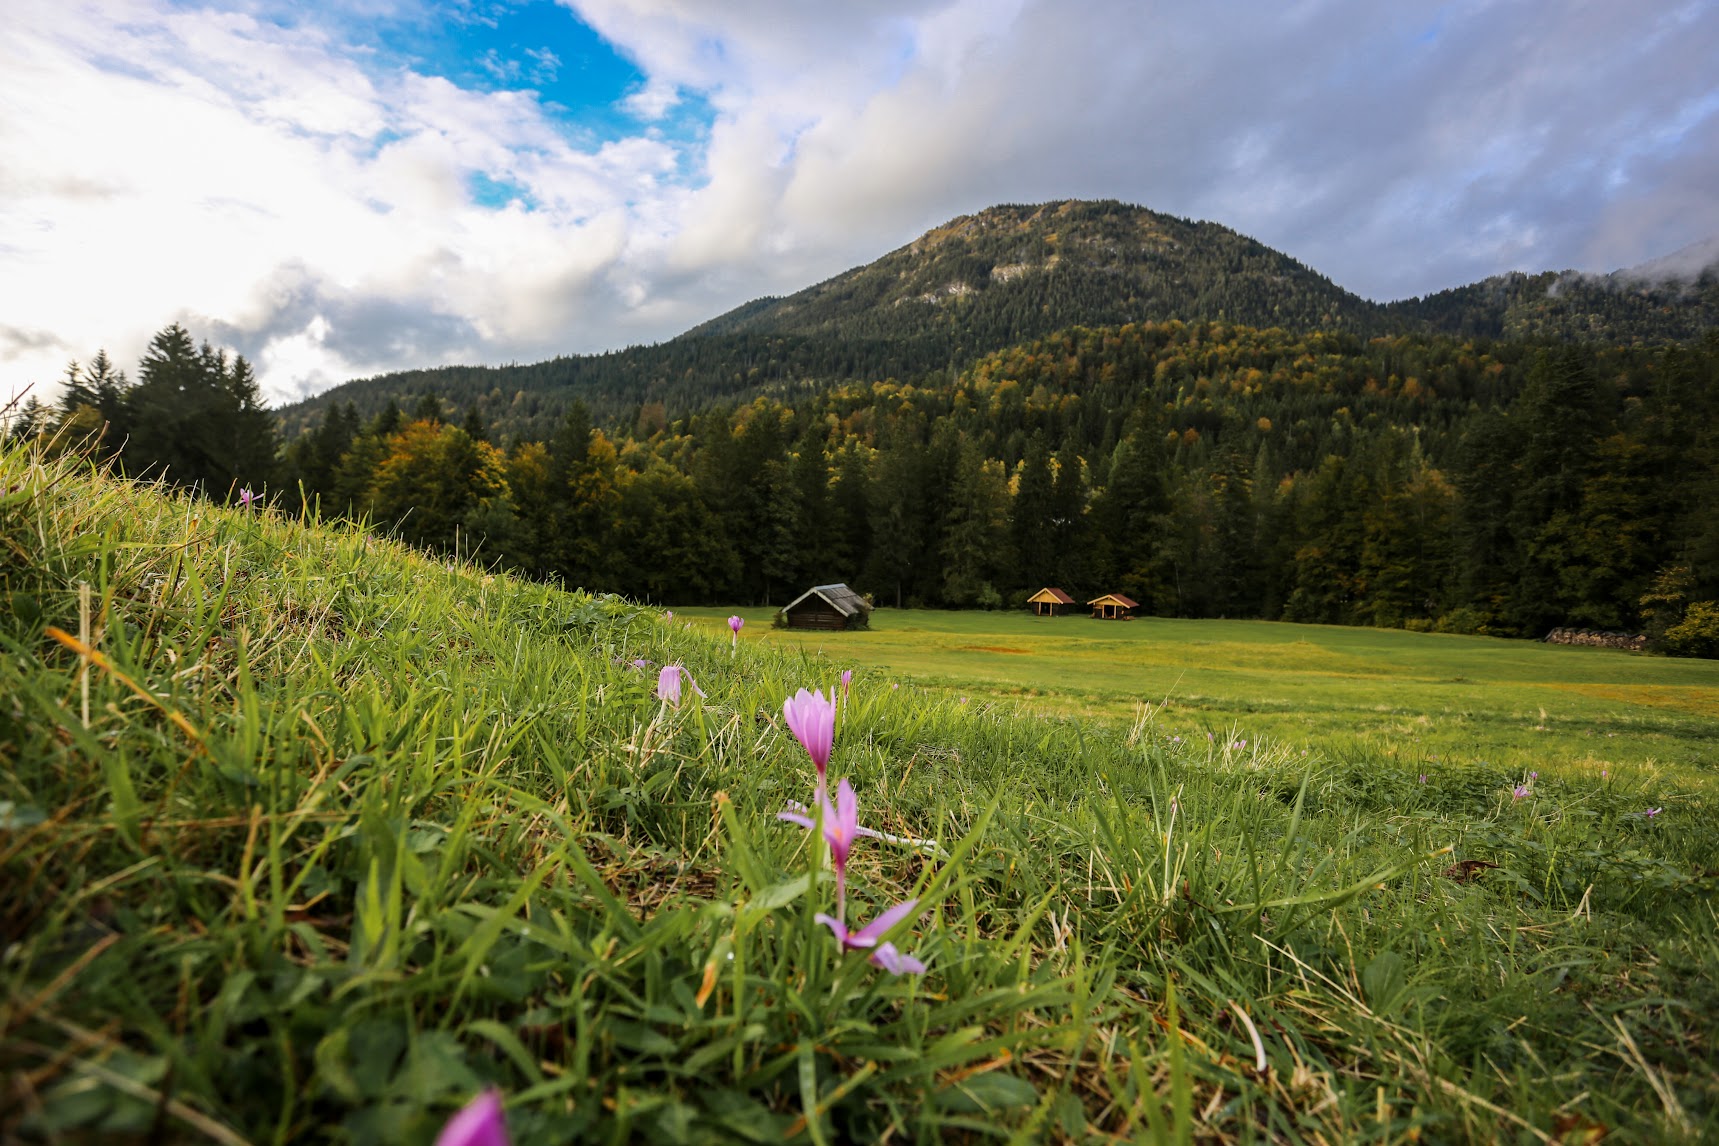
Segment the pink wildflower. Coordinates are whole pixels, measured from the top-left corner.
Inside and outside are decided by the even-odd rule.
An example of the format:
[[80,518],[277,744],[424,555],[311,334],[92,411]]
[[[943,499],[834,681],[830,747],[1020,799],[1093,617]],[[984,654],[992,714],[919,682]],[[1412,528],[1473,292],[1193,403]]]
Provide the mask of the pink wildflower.
[[683,675],[695,692],[701,697],[706,696],[687,671],[677,663],[663,666],[659,674],[659,681],[656,696],[671,706],[678,707],[681,697],[681,684]]
[[869,957],[871,964],[898,976],[905,973],[922,974],[926,969],[926,965],[914,956],[900,952],[892,943],[886,941],[878,945]]
[[822,913],[815,916],[815,920],[830,928],[844,950],[877,949],[872,956],[872,963],[898,974],[905,972],[918,973],[924,970],[924,964],[911,956],[902,954],[889,943],[887,954],[880,945],[880,939],[894,927],[913,913],[918,901],[913,899],[888,909],[863,928],[850,932],[841,920]]
[[1530,795],[1530,789],[1525,785],[1518,785],[1513,790],[1513,796],[1517,799],[1521,799]]
[[436,1140],[435,1146],[510,1146],[499,1092],[492,1088],[481,1093],[446,1124]]
[[238,500],[240,507],[246,509],[250,508],[256,496],[248,486],[240,490],[238,496]]
[[835,712],[834,697],[825,698],[821,691],[808,691],[801,687],[795,695],[784,703],[784,716],[789,729],[807,751],[817,770],[819,792],[824,790],[827,765],[832,750]]
[[[877,832],[859,826],[857,815],[857,798],[848,780],[844,778],[839,783],[835,804],[831,804],[827,795],[820,789],[819,798],[823,811],[822,832],[831,850],[831,859],[837,882],[837,920],[845,919],[845,881],[848,858],[855,841],[862,836],[878,836]],[[778,818],[810,829],[814,827],[814,820],[796,809],[778,813]]]

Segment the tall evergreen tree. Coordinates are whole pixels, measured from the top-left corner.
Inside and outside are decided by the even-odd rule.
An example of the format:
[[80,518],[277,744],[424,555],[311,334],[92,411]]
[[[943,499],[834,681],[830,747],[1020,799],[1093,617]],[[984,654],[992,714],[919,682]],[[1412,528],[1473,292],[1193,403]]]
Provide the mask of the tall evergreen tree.
[[1001,462],[988,462],[977,445],[969,440],[960,445],[939,548],[942,569],[941,602],[955,606],[996,605],[1002,601],[996,582],[1009,572],[1009,494]]
[[1042,434],[1034,434],[1029,440],[1019,470],[1011,508],[1010,528],[1017,565],[1013,582],[1016,588],[1031,591],[1052,584],[1057,574],[1055,489],[1048,451]]
[[1509,525],[1524,547],[1523,560],[1508,598],[1508,618],[1519,632],[1534,636],[1566,620],[1571,604],[1563,584],[1566,567],[1579,558],[1583,491],[1589,476],[1602,419],[1602,405],[1598,384],[1584,356],[1572,348],[1540,352],[1516,409],[1525,431]]
[[272,472],[275,446],[272,421],[263,407],[251,368],[242,356],[232,361],[206,343],[199,349],[183,327],[175,323],[155,335],[139,367],[140,383],[127,393],[127,409],[133,432],[122,453],[128,473],[164,477],[175,484],[200,487],[211,496],[224,497],[237,485],[261,486]]

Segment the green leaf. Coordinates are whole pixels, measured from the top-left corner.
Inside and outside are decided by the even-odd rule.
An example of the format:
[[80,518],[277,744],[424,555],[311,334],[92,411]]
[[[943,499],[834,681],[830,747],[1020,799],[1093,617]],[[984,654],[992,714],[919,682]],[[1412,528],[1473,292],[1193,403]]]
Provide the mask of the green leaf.
[[534,1084],[543,1081],[542,1073],[535,1059],[512,1030],[500,1023],[489,1019],[478,1019],[467,1023],[463,1029],[467,1033],[486,1039],[496,1045]]
[[986,1113],[1003,1109],[1031,1106],[1039,1100],[1037,1092],[1030,1082],[998,1070],[974,1075],[940,1092],[935,1099],[938,1108],[953,1113]]

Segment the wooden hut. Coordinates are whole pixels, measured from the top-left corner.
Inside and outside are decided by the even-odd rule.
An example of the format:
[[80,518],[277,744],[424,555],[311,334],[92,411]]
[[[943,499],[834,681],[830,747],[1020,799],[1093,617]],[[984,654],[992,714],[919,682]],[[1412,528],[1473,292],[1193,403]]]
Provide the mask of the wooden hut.
[[1045,587],[1028,599],[1028,603],[1033,609],[1036,616],[1056,616],[1065,614],[1070,606],[1075,604],[1075,599],[1059,588]]
[[832,584],[813,587],[780,610],[788,627],[830,630],[863,629],[869,626],[870,605],[845,584]]
[[1131,610],[1138,607],[1138,603],[1120,594],[1107,594],[1087,602],[1092,608],[1092,617],[1096,619],[1133,619]]

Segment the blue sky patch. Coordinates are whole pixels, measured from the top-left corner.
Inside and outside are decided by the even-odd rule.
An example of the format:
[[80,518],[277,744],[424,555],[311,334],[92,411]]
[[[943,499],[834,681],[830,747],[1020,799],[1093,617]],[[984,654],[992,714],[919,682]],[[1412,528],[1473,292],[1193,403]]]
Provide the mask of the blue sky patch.
[[509,181],[496,179],[482,172],[473,172],[468,179],[468,191],[473,204],[492,209],[502,209],[517,200],[528,210],[535,208],[536,204],[532,196],[522,187]]
[[352,11],[339,4],[312,6],[285,0],[267,0],[251,10],[257,19],[283,27],[315,23],[351,47],[350,58],[374,73],[408,71],[441,78],[469,92],[534,91],[548,118],[559,124],[576,147],[590,148],[657,129],[670,142],[695,142],[703,138],[715,114],[706,102],[686,92],[662,120],[649,124],[620,106],[626,97],[647,85],[646,73],[564,5],[547,0],[428,0],[420,5],[406,5],[388,15]]

